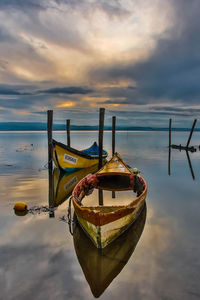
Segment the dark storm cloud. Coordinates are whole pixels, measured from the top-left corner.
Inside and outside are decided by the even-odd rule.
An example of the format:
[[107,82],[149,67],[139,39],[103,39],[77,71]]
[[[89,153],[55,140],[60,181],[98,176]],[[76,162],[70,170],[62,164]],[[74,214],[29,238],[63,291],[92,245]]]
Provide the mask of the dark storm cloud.
[[[133,117],[135,118],[138,117],[142,119],[140,120],[143,120],[148,117],[146,116],[151,117],[152,117],[152,121],[156,116],[158,118],[166,117],[167,121],[170,117],[176,116],[174,117],[184,117],[194,118],[198,118],[200,114],[200,109],[183,109],[175,108],[171,110],[164,109],[166,108],[161,109],[153,107],[154,108],[149,108],[144,110],[146,111],[139,110],[135,111],[128,111],[124,110],[118,111],[111,110],[107,111],[108,114],[112,116],[114,115],[118,116],[118,118],[124,117],[127,119],[129,119]],[[166,121],[166,126],[168,126],[167,123]]]
[[110,1],[97,1],[93,4],[96,8],[97,7],[105,13],[110,17],[127,17],[130,13],[129,11],[122,7],[120,1],[116,0],[112,0]]
[[[106,100],[102,102],[98,102],[98,104],[118,104],[127,105],[131,105],[133,104],[133,100],[131,99],[127,99],[121,100],[115,99],[109,100],[111,99],[107,100]],[[134,102],[134,104],[141,105],[145,104],[147,102],[135,99]]]
[[41,4],[45,1],[35,0],[0,0],[0,9],[12,9],[10,8],[23,10],[26,9],[30,9],[39,10],[44,9],[44,6]]
[[97,0],[92,2],[85,0],[55,0],[55,4],[56,3],[59,5],[64,4],[77,9],[85,10],[89,11],[93,11],[95,9],[99,9],[110,17],[115,17],[113,16],[120,17],[125,17],[131,13],[123,7],[122,6],[121,1],[118,0],[102,1]]
[[160,112],[166,111],[164,112],[168,113],[170,112],[177,113],[182,113],[191,114],[195,115],[200,114],[200,109],[194,108],[187,108],[175,107],[171,107],[166,106],[162,107],[153,107],[153,110]]
[[28,95],[32,96],[42,94],[50,94],[54,95],[58,94],[81,95],[89,94],[93,92],[93,90],[87,87],[78,86],[60,87],[56,87],[44,90],[38,90],[37,87],[24,85],[15,86],[17,85],[4,85],[0,84],[0,95]]
[[20,87],[17,88],[9,85],[0,85],[0,95],[30,95],[30,93],[27,93],[20,91]]
[[83,95],[88,94],[93,92],[93,90],[89,88],[81,87],[72,86],[70,87],[57,87],[44,90],[37,91],[41,93],[52,94],[79,94]]
[[171,101],[178,100],[187,104],[198,103],[200,99],[200,86],[199,82],[200,74],[200,39],[199,32],[200,24],[199,11],[200,5],[199,0],[186,1],[181,0],[173,2],[175,14],[175,17],[173,21],[174,25],[170,31],[166,32],[166,37],[161,36],[158,41],[156,49],[149,58],[142,62],[126,65],[122,64],[96,71],[97,78],[103,79],[110,78],[126,78],[133,79],[137,84],[137,90],[135,93],[135,97],[139,99],[144,99],[148,103],[150,100],[157,101],[163,100],[164,102],[168,99]]
[[[2,1],[0,0],[0,10],[5,13],[7,17],[11,19],[13,23],[16,23],[16,27],[17,31],[26,32],[28,36],[31,35],[35,36],[47,42],[53,43],[75,49],[84,53],[89,51],[88,46],[86,40],[82,37],[77,28],[77,27],[72,24],[74,20],[66,18],[66,22],[63,24],[63,15],[68,15],[72,16],[74,11],[81,11],[81,7],[78,0],[76,8],[70,6],[71,15],[69,12],[69,6],[63,7],[58,5],[57,1],[39,0],[14,0]],[[49,18],[44,22],[40,14],[41,10],[45,13],[49,14]],[[20,38],[16,34],[16,37],[12,36],[14,38],[25,46],[26,42]],[[37,42],[37,47],[45,49],[47,48],[45,44],[39,45]],[[8,34],[13,35],[7,30]],[[34,48],[31,49],[34,51]],[[0,37],[1,39],[1,32]],[[28,54],[25,55],[29,56]],[[29,45],[30,48],[30,42]]]

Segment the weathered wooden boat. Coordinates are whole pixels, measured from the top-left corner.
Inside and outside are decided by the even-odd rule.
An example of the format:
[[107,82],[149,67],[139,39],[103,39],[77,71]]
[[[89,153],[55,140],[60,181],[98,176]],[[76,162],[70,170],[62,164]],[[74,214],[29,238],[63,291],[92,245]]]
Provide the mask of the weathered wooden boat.
[[[99,148],[96,142],[94,142],[92,146],[86,149],[80,151],[57,141],[53,140],[53,159],[56,166],[66,172],[71,172],[76,170],[90,167],[90,166],[98,164],[99,160]],[[104,149],[102,156],[104,160],[107,156],[107,153]]]
[[[97,248],[103,248],[113,241],[120,235],[136,220],[144,205],[147,191],[147,185],[144,179],[138,174],[134,174],[130,168],[125,164],[118,154],[115,154],[110,161],[105,164],[98,172],[92,175],[89,175],[81,180],[75,187],[72,194],[72,199],[77,219],[84,230],[91,239]],[[133,197],[128,204],[116,205],[113,198],[113,205],[105,205],[91,206],[83,205],[83,200],[85,196],[90,194],[96,188],[101,190],[117,191],[132,190],[137,193],[137,197]]]
[[103,249],[96,248],[83,231],[78,222],[74,222],[73,231],[74,248],[79,262],[85,277],[90,287],[92,293],[96,298],[100,297],[105,290],[111,283],[114,279],[122,270],[125,266],[133,253],[138,243],[143,231],[146,219],[146,205],[145,205],[136,221],[120,236],[112,243]]
[[54,168],[53,173],[53,186],[54,190],[53,197],[53,207],[56,207],[60,205],[71,196],[72,191],[75,186],[82,178],[91,173],[95,173],[98,169],[98,164],[97,164],[87,168],[81,169],[70,173],[62,172],[61,173],[59,168]]

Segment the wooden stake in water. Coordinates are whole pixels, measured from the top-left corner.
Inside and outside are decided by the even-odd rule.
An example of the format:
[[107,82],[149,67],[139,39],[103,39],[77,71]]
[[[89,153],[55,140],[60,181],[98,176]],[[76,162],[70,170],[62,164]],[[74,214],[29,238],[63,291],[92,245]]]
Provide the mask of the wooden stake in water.
[[[47,113],[47,126],[48,144],[48,162],[49,180],[49,207],[54,207],[53,190],[53,152],[52,134],[53,122],[53,110],[48,110]],[[54,217],[54,213],[50,213],[49,216],[50,217]]]
[[52,135],[53,119],[53,110],[48,110],[47,113],[47,126],[48,142],[48,166],[51,167],[52,167],[53,148],[52,139]]
[[103,146],[103,136],[104,122],[105,108],[100,108],[99,113],[99,168],[103,167],[102,166],[102,162]]
[[115,152],[115,132],[116,122],[116,118],[114,115],[112,118],[112,156],[114,156]]
[[171,126],[172,120],[170,117],[169,122],[169,147],[171,147]]
[[66,123],[67,137],[67,144],[70,148],[70,119],[68,119],[67,121],[66,119]]
[[169,122],[169,145],[168,160],[168,174],[170,177],[171,171],[171,126],[172,120],[170,117]]
[[197,119],[195,119],[192,126],[188,140],[186,147],[188,147],[190,143],[191,138],[194,130],[195,124],[196,126]]

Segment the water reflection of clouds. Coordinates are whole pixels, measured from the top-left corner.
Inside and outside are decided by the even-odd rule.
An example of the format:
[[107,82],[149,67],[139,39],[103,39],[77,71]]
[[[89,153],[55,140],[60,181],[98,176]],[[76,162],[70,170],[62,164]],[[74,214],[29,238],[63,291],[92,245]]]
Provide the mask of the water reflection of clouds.
[[[27,297],[30,299],[43,299],[47,296],[54,300],[58,296],[68,295],[69,297],[74,296],[80,297],[79,291],[74,291],[75,281],[73,278],[74,271],[73,267],[74,261],[74,254],[70,239],[72,238],[66,234],[66,226],[62,223],[53,221],[48,219],[48,215],[36,216],[28,215],[22,218],[16,218],[12,219],[12,223],[8,223],[1,236],[0,259],[1,268],[4,278],[1,282],[1,295],[2,299],[17,299],[18,297],[23,299]],[[70,285],[65,284],[70,281]],[[6,282],[5,286],[2,282]]]
[[[109,300],[114,298],[119,299],[178,299],[185,300],[198,298],[200,294],[199,285],[199,212],[200,205],[199,198],[199,152],[190,155],[194,170],[196,181],[192,180],[185,154],[181,152],[173,152],[172,159],[171,176],[167,176],[168,147],[167,149],[168,133],[116,133],[117,149],[128,164],[139,167],[148,183],[147,210],[147,219],[143,234],[131,258],[120,274],[113,281],[104,293],[101,299]],[[1,199],[0,222],[1,239],[0,244],[0,286],[2,299],[10,300],[17,299],[66,299],[93,299],[90,289],[81,270],[75,254],[72,239],[68,231],[67,224],[58,221],[58,216],[66,213],[67,203],[58,207],[55,219],[49,219],[48,214],[20,217],[15,216],[12,208],[14,203],[19,200],[27,201],[29,206],[40,205],[48,205],[48,183],[46,171],[38,172],[38,167],[46,160],[47,154],[43,148],[44,133],[37,133],[41,135],[37,151],[26,152],[27,157],[33,162],[29,165],[20,166],[24,156],[23,152],[15,153],[15,141],[20,146],[20,137],[7,139],[8,154],[15,155],[17,168],[10,167],[10,176],[5,176],[4,169],[1,169],[1,182],[0,195]],[[71,134],[76,140],[74,144],[79,145],[89,143],[84,134],[76,132]],[[184,137],[188,138],[188,133],[176,133],[173,137],[183,143]],[[106,148],[110,149],[110,133],[105,133],[105,142]],[[22,142],[32,141],[32,137],[27,136]],[[1,158],[1,165],[4,158],[9,162],[5,152]],[[193,145],[199,143],[198,139],[194,139]],[[91,132],[91,139],[98,134]],[[65,133],[61,133],[63,140],[65,139]]]
[[[124,292],[126,299],[132,299],[133,295],[135,299],[162,299],[162,292],[158,293],[157,289],[161,288],[155,283],[159,281],[159,275],[161,280],[164,271],[165,259],[171,250],[176,233],[170,230],[170,220],[167,218],[157,218],[154,208],[148,205],[147,214],[147,221],[145,225],[144,231],[138,244],[133,254],[130,259],[130,261],[115,280],[107,293],[111,293],[113,297],[123,298]],[[162,281],[163,294],[165,289],[164,284]],[[124,288],[119,289],[119,285]],[[105,299],[109,299],[109,297],[105,297]]]
[[[1,286],[1,295],[2,299],[44,299],[47,297],[50,299],[62,299],[62,297],[80,299],[81,295],[81,289],[76,289],[76,281],[73,277],[74,270],[72,270],[73,260],[73,254],[68,251],[61,250],[53,251],[49,247],[49,245],[28,245],[26,244],[21,247],[9,246],[1,247],[1,267],[3,271],[3,279]],[[70,285],[66,283],[70,281]]]
[[1,183],[2,181],[1,192],[2,196],[5,197],[4,201],[8,200],[12,204],[16,201],[24,201],[30,203],[31,206],[36,205],[36,204],[45,202],[46,203],[47,196],[48,182],[46,178],[39,177],[35,176],[22,174],[22,175],[5,176],[1,176]]

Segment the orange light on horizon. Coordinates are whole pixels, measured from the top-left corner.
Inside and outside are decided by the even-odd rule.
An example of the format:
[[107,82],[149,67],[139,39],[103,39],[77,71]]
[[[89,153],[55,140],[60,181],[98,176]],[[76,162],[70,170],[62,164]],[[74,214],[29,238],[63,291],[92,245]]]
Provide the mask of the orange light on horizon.
[[25,110],[15,110],[16,114],[23,115],[28,115],[31,113],[29,111]]

